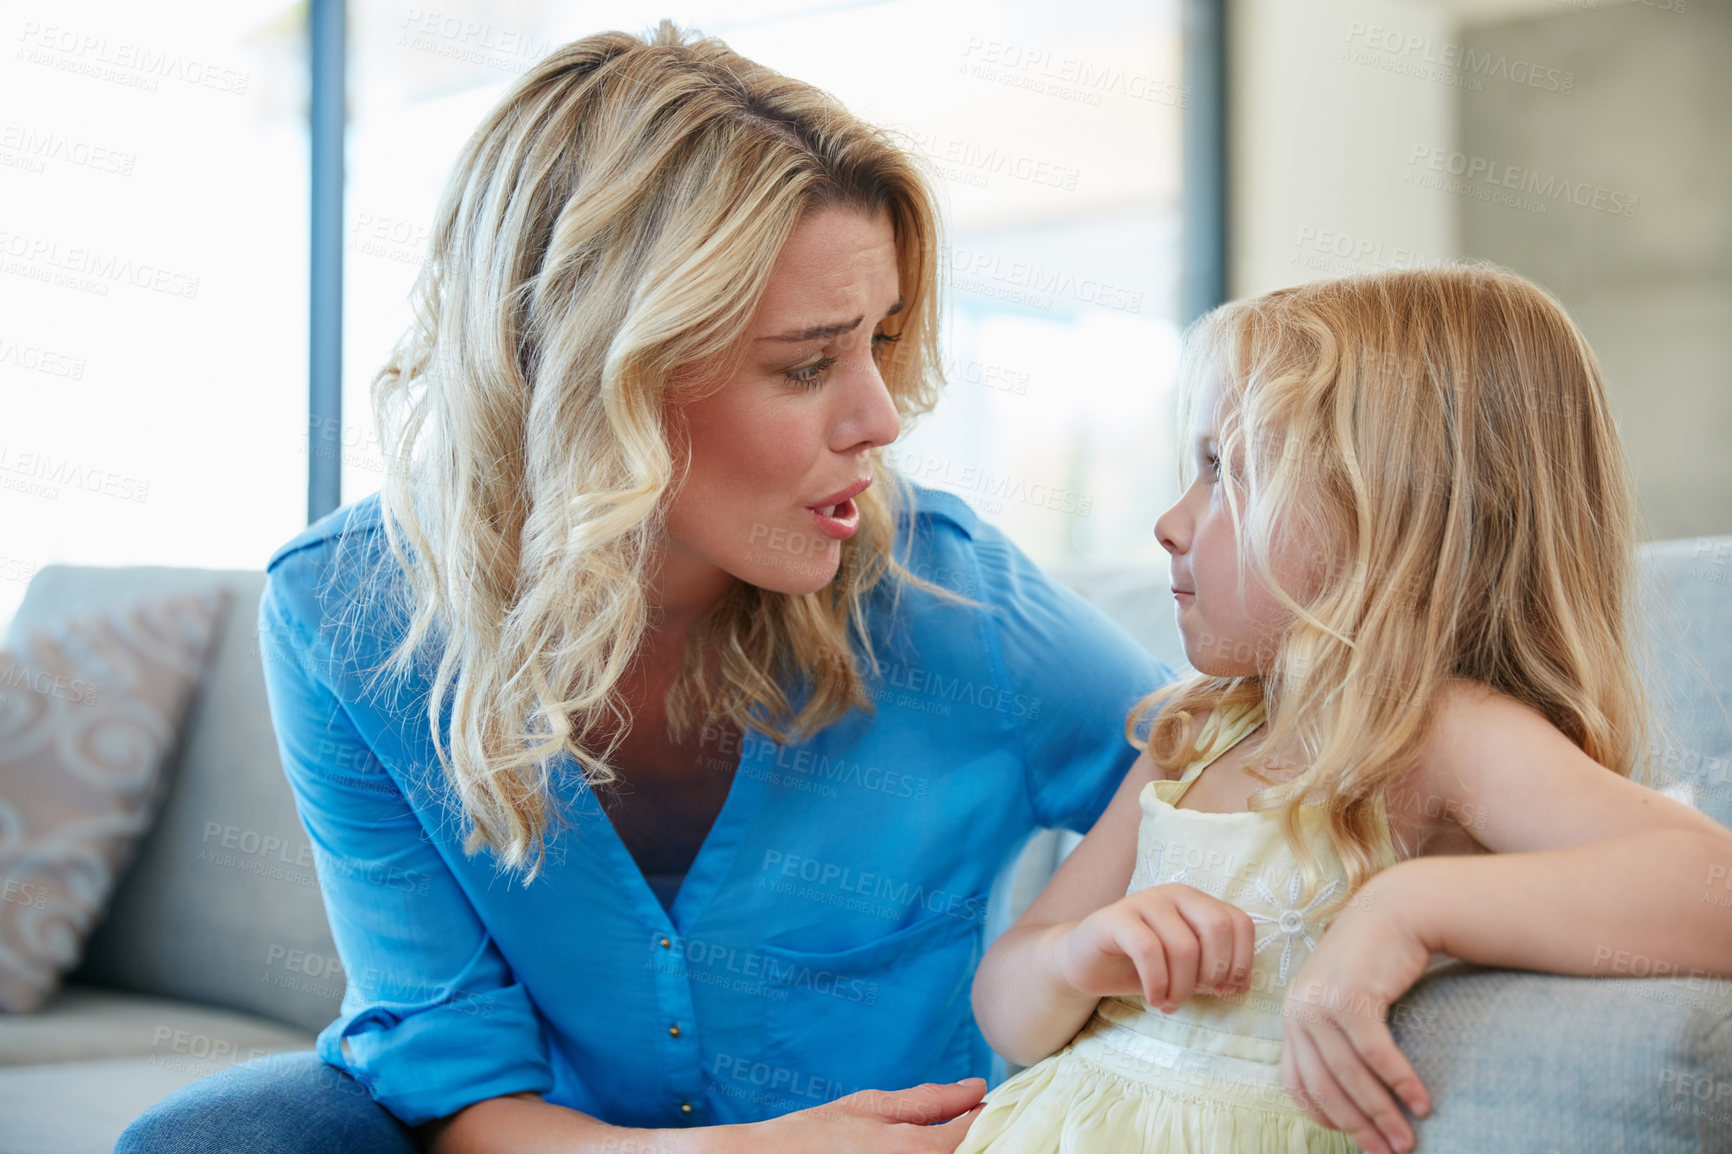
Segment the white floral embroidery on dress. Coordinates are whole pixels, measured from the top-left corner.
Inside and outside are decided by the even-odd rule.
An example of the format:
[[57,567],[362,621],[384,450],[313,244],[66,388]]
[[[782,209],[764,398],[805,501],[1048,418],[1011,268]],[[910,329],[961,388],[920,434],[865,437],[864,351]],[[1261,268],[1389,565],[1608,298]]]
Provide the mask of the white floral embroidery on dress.
[[[1193,865],[1187,864],[1166,878],[1161,877],[1167,867],[1166,858],[1170,842],[1158,841],[1153,848],[1140,854],[1126,894],[1161,884],[1186,884],[1223,900],[1228,885],[1234,875],[1232,871],[1218,872],[1203,870],[1200,875],[1193,874]],[[1229,866],[1235,864],[1222,859],[1214,864]]]
[[1210,875],[1199,877],[1193,877],[1191,867],[1187,866],[1168,879],[1170,883],[1184,883],[1224,901],[1224,894],[1226,879],[1217,875]]
[[1286,983],[1296,938],[1303,941],[1308,951],[1316,949],[1316,942],[1308,931],[1307,914],[1330,897],[1341,884],[1339,880],[1332,880],[1318,891],[1305,906],[1296,908],[1302,882],[1301,872],[1296,870],[1291,874],[1288,899],[1282,903],[1260,877],[1256,880],[1255,887],[1262,900],[1276,912],[1272,915],[1249,913],[1254,924],[1275,926],[1275,931],[1255,944],[1254,953],[1259,954],[1279,939],[1284,942],[1279,968],[1279,981]]

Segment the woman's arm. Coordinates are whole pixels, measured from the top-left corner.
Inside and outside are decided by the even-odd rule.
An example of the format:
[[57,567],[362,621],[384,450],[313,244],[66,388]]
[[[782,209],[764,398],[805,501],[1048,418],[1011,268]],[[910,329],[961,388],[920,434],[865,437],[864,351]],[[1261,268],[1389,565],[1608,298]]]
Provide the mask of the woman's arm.
[[[663,1146],[662,1131],[630,1129],[608,1125],[588,1115],[545,1102],[539,1095],[523,1092],[477,1102],[448,1117],[424,1123],[414,1129],[419,1144],[430,1154],[488,1154],[492,1152],[586,1154],[672,1151],[674,1146]],[[718,1154],[725,1148],[719,1141],[713,1146],[685,1145],[687,1150]],[[718,1134],[722,1127],[688,1131],[691,1136]]]
[[326,914],[348,984],[339,1021],[321,1036],[320,1057],[355,1078],[383,1108],[410,1125],[453,1113],[463,1105],[507,1094],[545,1091],[554,1085],[541,1023],[526,989],[518,983],[471,903],[332,685],[330,648],[308,623],[320,621],[314,597],[321,571],[302,550],[274,564],[259,606],[260,651],[268,700],[284,772],[311,845]]
[[1199,989],[1225,994],[1240,992],[1249,979],[1255,940],[1254,926],[1245,912],[1187,885],[1164,885],[1125,895],[1134,865],[1140,816],[1139,793],[1159,773],[1145,753],[1135,763],[1100,819],[1024,914],[996,941],[977,971],[972,995],[976,1019],[993,1049],[1013,1061],[1027,1065],[1053,1052],[1075,1035],[1103,996],[1140,994],[1150,1003],[1171,1011]]
[[477,1102],[454,1115],[416,1127],[417,1140],[431,1154],[809,1154],[890,1154],[901,1151],[951,1154],[971,1125],[986,1088],[981,1078],[947,1085],[927,1084],[900,1091],[865,1091],[765,1122],[688,1129],[633,1129],[608,1125],[580,1112],[545,1102],[536,1094],[518,1093]]

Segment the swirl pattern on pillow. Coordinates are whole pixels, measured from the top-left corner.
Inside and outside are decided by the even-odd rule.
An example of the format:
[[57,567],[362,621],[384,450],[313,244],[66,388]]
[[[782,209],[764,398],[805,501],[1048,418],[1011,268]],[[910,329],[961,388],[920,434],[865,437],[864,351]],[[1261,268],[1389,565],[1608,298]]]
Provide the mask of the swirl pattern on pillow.
[[139,837],[149,828],[162,793],[165,763],[197,684],[229,594],[214,590],[133,603],[114,610],[63,619],[34,632],[22,654],[0,652],[0,1011],[33,1011],[49,998],[77,959]]

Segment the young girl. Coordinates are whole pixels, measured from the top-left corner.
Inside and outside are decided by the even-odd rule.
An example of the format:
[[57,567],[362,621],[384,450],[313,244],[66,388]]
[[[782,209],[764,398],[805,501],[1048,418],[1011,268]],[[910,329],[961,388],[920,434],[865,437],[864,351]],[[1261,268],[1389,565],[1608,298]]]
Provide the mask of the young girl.
[[1732,915],[1699,902],[1710,865],[1732,861],[1732,831],[1628,779],[1645,746],[1643,696],[1632,666],[1633,517],[1626,465],[1594,357],[1557,302],[1519,276],[1458,265],[1351,278],[1288,289],[1216,310],[1190,334],[1185,364],[1198,382],[1194,482],[1158,522],[1187,656],[1199,675],[1149,698],[1130,718],[1144,752],[1098,824],[981,964],[972,992],[978,1023],[999,1053],[1030,1066],[990,1094],[959,1154],[1092,1151],[1407,1151],[1430,1099],[1386,1027],[1386,1013],[1440,954],[1495,966],[1592,975],[1609,946],[1722,976],[1732,970]]

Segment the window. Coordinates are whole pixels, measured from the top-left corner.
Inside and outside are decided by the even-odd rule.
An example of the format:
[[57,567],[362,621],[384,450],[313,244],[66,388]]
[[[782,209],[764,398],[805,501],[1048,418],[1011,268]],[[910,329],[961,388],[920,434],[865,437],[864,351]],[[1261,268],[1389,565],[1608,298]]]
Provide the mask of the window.
[[[50,562],[256,568],[305,522],[308,467],[308,48],[305,7],[245,0],[144,9],[110,0],[76,0],[14,19],[15,55],[0,77],[6,112],[0,119],[0,447],[0,621],[9,617],[33,571]],[[950,386],[939,407],[892,448],[891,458],[915,480],[958,493],[1040,560],[1160,556],[1149,529],[1175,487],[1169,390],[1177,350],[1180,118],[1192,95],[1181,76],[1177,1],[1090,4],[1088,18],[1032,0],[958,2],[746,3],[698,0],[676,18],[775,68],[828,89],[867,119],[902,131],[938,174],[949,226],[947,367]],[[576,6],[545,0],[432,7],[354,0],[348,6],[341,501],[351,502],[380,487],[384,471],[367,398],[370,382],[408,321],[407,294],[425,250],[434,205],[457,149],[514,77],[555,45],[609,26],[641,33],[666,13],[659,3]]]
[[[864,119],[903,131],[940,174],[950,232],[946,394],[935,411],[889,450],[891,458],[913,479],[958,493],[1042,562],[1101,555],[1160,557],[1150,530],[1175,487],[1169,393],[1177,346],[1180,116],[1190,94],[1181,79],[1177,3],[1093,4],[1086,22],[1059,6],[1023,0],[999,3],[742,3],[713,0],[683,5],[678,20],[771,67],[831,91]],[[409,319],[407,302],[444,177],[460,146],[517,73],[558,44],[610,27],[641,33],[666,13],[662,4],[620,3],[597,10],[553,2],[414,8],[385,0],[355,0],[352,4],[343,499],[351,501],[379,487],[384,463],[371,424],[367,387]]]
[[0,622],[9,619],[35,569],[52,562],[260,568],[271,550],[305,523],[307,246],[306,58],[300,15],[280,5],[232,0],[221,4],[150,6],[90,2],[42,4],[8,17],[8,62],[0,74],[0,401]]

